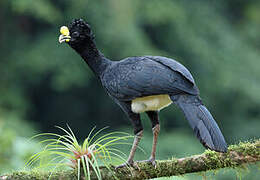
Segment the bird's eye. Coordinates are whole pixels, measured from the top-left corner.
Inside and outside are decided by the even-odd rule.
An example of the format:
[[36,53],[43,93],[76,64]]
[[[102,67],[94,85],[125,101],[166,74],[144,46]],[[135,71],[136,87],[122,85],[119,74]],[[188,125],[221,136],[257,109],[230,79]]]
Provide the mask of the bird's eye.
[[76,31],[72,33],[72,36],[77,38],[77,36],[78,38],[80,34]]

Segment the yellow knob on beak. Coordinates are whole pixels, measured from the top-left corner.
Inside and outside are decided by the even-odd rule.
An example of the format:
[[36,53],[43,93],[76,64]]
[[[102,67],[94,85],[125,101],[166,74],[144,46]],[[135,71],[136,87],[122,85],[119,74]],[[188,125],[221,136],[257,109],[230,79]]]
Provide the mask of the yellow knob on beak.
[[69,36],[70,34],[68,27],[64,26],[63,25],[60,29],[60,33],[65,36]]
[[68,27],[64,26],[63,25],[60,29],[61,36],[60,34],[59,39],[59,41],[60,43],[65,42],[69,42],[71,38],[70,35],[70,33]]

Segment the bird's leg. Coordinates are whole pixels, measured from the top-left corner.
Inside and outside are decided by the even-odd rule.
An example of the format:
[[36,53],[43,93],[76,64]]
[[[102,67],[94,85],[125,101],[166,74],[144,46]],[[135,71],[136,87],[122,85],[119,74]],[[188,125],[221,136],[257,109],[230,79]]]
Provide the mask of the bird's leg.
[[156,154],[156,148],[157,144],[158,136],[160,130],[159,119],[158,112],[156,111],[148,111],[147,114],[149,117],[152,123],[153,139],[152,149],[150,158],[149,159],[144,161],[144,162],[148,162],[152,163],[153,166],[156,166],[155,158]]
[[133,165],[134,161],[133,162],[134,155],[138,146],[139,143],[143,134],[143,130],[141,131],[135,135],[134,141],[127,161],[128,164]]
[[134,126],[134,130],[135,136],[133,144],[128,158],[126,162],[126,163],[123,164],[116,167],[116,169],[119,168],[123,167],[127,165],[134,166],[134,161],[133,161],[136,150],[141,139],[143,134],[143,128],[141,123],[140,116],[141,115],[133,113],[129,115],[129,116],[132,121]]
[[156,166],[155,160],[156,150],[158,136],[160,129],[160,125],[159,124],[155,125],[152,129],[153,133],[153,142],[151,154],[149,161],[154,165],[152,166]]

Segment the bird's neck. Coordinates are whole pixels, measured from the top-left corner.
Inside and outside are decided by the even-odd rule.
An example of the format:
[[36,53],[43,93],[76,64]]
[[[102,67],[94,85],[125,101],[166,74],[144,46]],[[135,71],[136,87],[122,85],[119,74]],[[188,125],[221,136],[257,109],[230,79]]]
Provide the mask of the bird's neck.
[[91,69],[99,78],[105,70],[112,62],[103,55],[97,48],[95,42],[92,42],[86,45],[80,50],[76,50],[81,56]]

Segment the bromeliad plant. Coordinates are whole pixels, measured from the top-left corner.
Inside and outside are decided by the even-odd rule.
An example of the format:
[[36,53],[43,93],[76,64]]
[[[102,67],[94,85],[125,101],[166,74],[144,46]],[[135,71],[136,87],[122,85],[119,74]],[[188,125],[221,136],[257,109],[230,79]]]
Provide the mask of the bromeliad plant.
[[78,178],[79,180],[82,171],[86,179],[90,179],[90,173],[92,170],[98,179],[102,179],[100,168],[101,165],[109,169],[110,170],[109,164],[113,161],[125,161],[123,157],[126,157],[126,155],[115,147],[118,145],[130,145],[126,140],[131,137],[133,137],[128,134],[123,132],[113,132],[105,134],[100,137],[97,136],[106,128],[101,129],[95,133],[93,133],[95,128],[92,129],[88,136],[84,141],[81,146],[78,141],[70,127],[68,125],[68,130],[60,127],[56,127],[63,131],[66,135],[61,135],[53,133],[44,133],[34,136],[33,138],[41,136],[47,136],[48,138],[40,142],[41,144],[45,144],[43,150],[35,154],[28,160],[27,165],[28,167],[45,168],[51,168],[53,173],[53,170],[57,169],[70,167],[77,170]]

